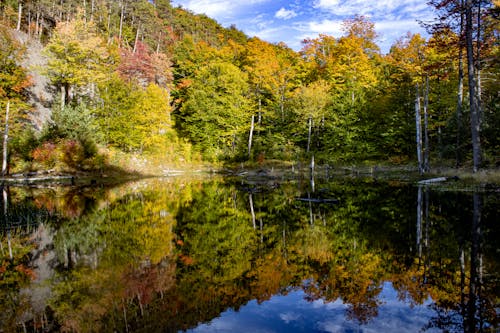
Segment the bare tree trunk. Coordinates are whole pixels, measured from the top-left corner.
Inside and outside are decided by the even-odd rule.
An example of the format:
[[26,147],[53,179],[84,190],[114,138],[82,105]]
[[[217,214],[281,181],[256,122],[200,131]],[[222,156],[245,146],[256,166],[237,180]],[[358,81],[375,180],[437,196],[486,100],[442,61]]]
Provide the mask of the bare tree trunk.
[[9,117],[10,105],[10,101],[8,101],[7,104],[6,108],[5,121],[5,127],[3,145],[3,149],[2,170],[2,176],[4,176],[7,174],[7,170],[8,144]]
[[124,11],[124,4],[122,0],[120,4],[121,4],[120,20],[119,31],[119,35],[118,39],[121,46],[122,32],[123,27]]
[[20,0],[18,2],[18,17],[16,29],[18,31],[20,31],[21,27],[22,15],[22,8],[23,10],[22,1]]
[[415,119],[416,133],[417,153],[417,157],[419,173],[422,175],[424,172],[422,160],[422,135],[421,131],[422,127],[421,125],[420,104],[420,99],[419,86],[417,83],[416,87],[415,110]]
[[477,1],[477,5],[478,7],[477,11],[476,46],[476,59],[475,59],[477,83],[477,92],[476,90],[477,95],[478,113],[479,116],[478,121],[481,126],[482,112],[482,97],[481,99],[482,91],[481,72],[482,68],[481,63],[481,28],[482,30],[481,23],[481,1]]
[[481,286],[479,274],[480,264],[481,242],[481,211],[482,201],[480,195],[477,193],[473,193],[473,219],[472,224],[470,269],[470,276],[469,293],[468,306],[467,331],[472,332],[476,331],[477,321],[477,315],[478,307],[477,309],[478,298]]
[[133,50],[133,53],[134,55],[137,50],[137,46],[139,38],[140,32],[140,27],[141,29],[140,24],[137,29],[135,38]]
[[310,180],[312,192],[315,192],[315,166],[314,153],[311,159],[310,170]]
[[67,95],[66,89],[64,85],[65,84],[61,84],[60,92],[61,94],[60,101],[61,105],[61,109],[64,109],[66,100],[66,93]]
[[39,36],[39,24],[40,14],[40,10],[38,7],[36,15],[35,31],[35,35],[39,38],[40,34]]
[[307,148],[307,152],[311,151],[310,150],[311,139],[312,129],[312,116],[309,117],[308,126],[308,137]]
[[417,214],[416,235],[416,246],[418,254],[419,260],[421,260],[422,254],[422,225],[423,205],[422,186],[418,186],[417,201]]
[[160,30],[159,36],[157,41],[156,54],[159,54],[160,48],[161,39],[162,35],[162,33]]
[[461,129],[463,102],[463,85],[464,81],[463,58],[463,42],[462,37],[464,29],[464,19],[463,4],[463,0],[461,0],[460,17],[460,38],[459,42],[458,65],[458,89],[457,98],[456,119],[457,123],[456,144],[456,167],[460,167],[462,158],[461,153]]
[[429,172],[430,170],[429,154],[430,154],[429,140],[428,129],[428,117],[429,95],[429,79],[427,75],[425,80],[424,101],[424,106],[423,110],[424,114],[424,151],[423,149],[424,155],[424,167],[423,165],[424,172]]
[[28,13],[28,39],[32,38],[31,37],[31,10],[29,10]]
[[475,77],[475,60],[473,46],[473,25],[472,20],[473,13],[472,9],[473,5],[473,0],[466,0],[465,13],[466,22],[465,26],[468,72],[470,114],[473,161],[473,171],[474,173],[478,171],[480,167],[481,161],[480,125],[479,110],[479,105],[477,95],[477,85]]
[[[8,221],[8,195],[7,191],[5,187],[2,187],[3,201],[3,211],[4,217],[6,224]],[[13,259],[12,245],[10,235],[11,237],[10,231],[10,227],[9,227],[7,232],[7,236],[9,255],[10,259]]]
[[84,22],[87,23],[87,5],[86,0],[83,0],[83,10],[84,18]]
[[252,193],[249,193],[249,200],[251,213],[252,221],[253,228],[256,229],[256,218],[254,208]]
[[251,150],[253,137],[254,125],[255,119],[255,115],[252,114],[251,119],[251,123],[249,135],[248,150],[248,156],[250,160],[251,154]]

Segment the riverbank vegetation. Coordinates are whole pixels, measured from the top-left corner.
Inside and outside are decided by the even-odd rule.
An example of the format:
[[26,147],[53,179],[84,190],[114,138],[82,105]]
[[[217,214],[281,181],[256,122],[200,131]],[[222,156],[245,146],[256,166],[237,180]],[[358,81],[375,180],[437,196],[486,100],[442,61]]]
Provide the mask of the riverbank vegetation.
[[111,164],[132,172],[163,173],[174,168],[197,167],[204,164],[261,165],[271,160],[294,162],[315,160],[318,165],[414,165],[422,175],[438,167],[458,167],[475,172],[483,168],[497,169],[500,162],[500,115],[499,6],[498,1],[432,1],[437,17],[429,27],[429,39],[410,32],[395,42],[388,54],[381,53],[373,23],[365,17],[357,16],[344,21],[342,37],[323,35],[303,41],[303,49],[297,52],[282,43],[272,44],[244,34],[233,26],[225,28],[208,17],[173,7],[168,0],[140,1],[87,0],[83,1],[7,0],[0,5],[0,125],[4,133],[4,174],[39,170],[106,172]]

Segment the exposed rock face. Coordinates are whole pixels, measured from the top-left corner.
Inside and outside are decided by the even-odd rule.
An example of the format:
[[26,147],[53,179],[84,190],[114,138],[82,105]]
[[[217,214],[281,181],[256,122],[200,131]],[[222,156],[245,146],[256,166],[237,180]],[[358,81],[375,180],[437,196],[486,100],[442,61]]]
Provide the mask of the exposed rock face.
[[32,122],[35,129],[40,130],[47,121],[49,121],[51,114],[51,107],[53,100],[54,93],[51,89],[48,78],[42,75],[41,71],[47,64],[47,59],[42,53],[43,45],[37,40],[33,38],[29,38],[26,33],[18,31],[13,31],[14,37],[26,47],[26,52],[21,65],[27,70],[29,75],[31,76],[33,85],[28,89],[29,95],[29,103],[32,105],[33,109],[30,113],[30,119]]

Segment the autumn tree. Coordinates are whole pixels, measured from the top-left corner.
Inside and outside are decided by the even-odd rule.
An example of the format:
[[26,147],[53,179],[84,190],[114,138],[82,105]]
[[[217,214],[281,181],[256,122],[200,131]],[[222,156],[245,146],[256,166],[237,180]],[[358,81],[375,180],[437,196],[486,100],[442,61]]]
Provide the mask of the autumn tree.
[[31,80],[24,69],[18,63],[22,55],[22,48],[12,37],[7,29],[0,25],[0,109],[5,111],[5,116],[0,121],[3,131],[3,145],[2,176],[7,173],[9,135],[18,134],[23,125],[27,123],[27,111],[31,108],[26,104],[27,96],[26,88],[31,85]]
[[408,90],[405,92],[410,98],[406,101],[408,109],[412,108],[414,112],[416,140],[416,147],[419,172],[422,173],[426,171],[424,160],[424,152],[428,147],[423,148],[422,115],[422,92],[427,91],[427,82],[424,71],[425,53],[425,39],[418,34],[413,35],[409,33],[406,37],[399,39],[392,47],[389,56],[390,61],[395,70],[391,78],[400,83],[400,88]]
[[188,89],[186,100],[183,104],[179,114],[182,130],[203,153],[206,158],[218,159],[233,156],[238,153],[238,149],[243,143],[242,135],[248,133],[246,127],[250,118],[247,77],[238,67],[229,63],[215,62],[201,68],[192,84]]
[[45,70],[52,83],[60,89],[61,97],[61,107],[71,101],[72,97],[85,94],[84,88],[90,88],[91,94],[95,89],[95,85],[107,78],[108,70],[113,60],[102,38],[97,34],[94,24],[90,22],[86,23],[81,18],[74,21],[59,23],[51,39],[47,45],[45,51],[49,58],[48,64]]
[[312,142],[312,134],[313,126],[319,129],[322,123],[324,126],[325,117],[328,111],[327,107],[331,100],[329,84],[323,80],[318,80],[306,86],[301,87],[297,89],[291,103],[293,106],[294,111],[303,122],[307,122],[308,131],[306,152],[310,153]]

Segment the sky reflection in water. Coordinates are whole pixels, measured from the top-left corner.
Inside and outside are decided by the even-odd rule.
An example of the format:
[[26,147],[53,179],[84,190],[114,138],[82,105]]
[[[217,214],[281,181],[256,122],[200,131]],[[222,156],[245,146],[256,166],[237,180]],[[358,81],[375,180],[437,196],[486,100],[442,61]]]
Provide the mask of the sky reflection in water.
[[[346,318],[347,305],[343,304],[341,300],[326,303],[322,300],[306,301],[306,295],[302,290],[293,291],[286,295],[273,296],[270,300],[258,304],[256,300],[251,301],[237,311],[229,310],[222,313],[220,317],[213,319],[210,323],[202,324],[188,332],[198,333],[209,332],[229,333],[234,332],[246,333],[317,332],[341,332],[345,333],[354,332],[383,332],[387,333],[418,332],[423,329],[435,313],[427,307],[432,303],[429,299],[423,305],[411,306],[402,301],[398,300],[396,291],[390,282],[385,282],[378,298],[380,302],[378,310],[378,316],[372,319],[367,324],[361,324],[355,321],[351,321]],[[440,332],[436,329],[430,329],[425,332]]]

